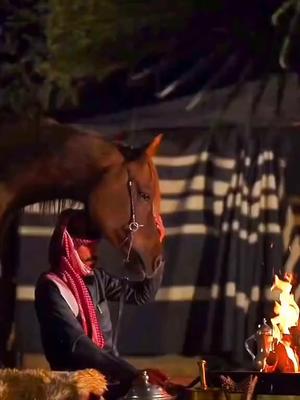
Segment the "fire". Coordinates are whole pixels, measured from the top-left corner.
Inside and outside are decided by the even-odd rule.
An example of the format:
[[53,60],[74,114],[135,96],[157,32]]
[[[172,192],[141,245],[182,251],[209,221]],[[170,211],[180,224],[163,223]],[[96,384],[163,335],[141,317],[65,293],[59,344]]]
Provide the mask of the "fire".
[[276,274],[275,277],[274,283],[271,288],[271,292],[279,292],[279,300],[275,302],[274,310],[275,316],[271,320],[272,325],[273,347],[266,360],[264,372],[299,372],[299,360],[295,346],[293,344],[292,328],[298,327],[299,315],[299,308],[292,293],[292,274],[285,274],[283,281]]

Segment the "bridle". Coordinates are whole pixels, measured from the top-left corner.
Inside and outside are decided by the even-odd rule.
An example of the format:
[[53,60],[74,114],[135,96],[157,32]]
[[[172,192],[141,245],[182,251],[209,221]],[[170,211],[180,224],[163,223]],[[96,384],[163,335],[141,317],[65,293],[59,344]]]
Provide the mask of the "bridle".
[[[128,170],[128,179],[127,184],[130,202],[130,216],[128,224],[125,228],[126,228],[127,234],[125,238],[121,244],[121,246],[129,241],[128,251],[125,259],[124,260],[124,264],[129,263],[130,255],[133,246],[134,234],[145,225],[139,223],[136,218],[136,209],[134,199],[134,194],[133,190],[134,182],[130,175]],[[117,344],[120,327],[120,323],[125,301],[125,296],[129,281],[128,277],[126,276],[121,278],[122,284],[122,288],[119,301],[118,314],[112,341],[112,346],[114,354],[118,356]]]

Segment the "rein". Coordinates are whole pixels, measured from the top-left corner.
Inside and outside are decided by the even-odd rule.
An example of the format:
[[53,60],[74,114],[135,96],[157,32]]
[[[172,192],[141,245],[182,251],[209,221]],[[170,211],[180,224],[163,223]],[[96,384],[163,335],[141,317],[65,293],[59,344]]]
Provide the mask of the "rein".
[[[134,235],[140,228],[144,226],[144,225],[137,222],[136,217],[133,188],[133,181],[130,177],[128,172],[129,177],[127,184],[129,194],[130,204],[130,217],[127,228],[128,230],[128,234],[124,239],[123,243],[129,242],[127,254],[124,260],[124,265],[129,264],[130,256],[133,244]],[[117,343],[120,330],[120,326],[121,318],[123,312],[125,300],[125,296],[128,285],[129,278],[126,275],[122,280],[122,288],[120,296],[118,310],[118,314],[112,342],[112,348],[113,352],[116,356],[120,355],[117,349]]]

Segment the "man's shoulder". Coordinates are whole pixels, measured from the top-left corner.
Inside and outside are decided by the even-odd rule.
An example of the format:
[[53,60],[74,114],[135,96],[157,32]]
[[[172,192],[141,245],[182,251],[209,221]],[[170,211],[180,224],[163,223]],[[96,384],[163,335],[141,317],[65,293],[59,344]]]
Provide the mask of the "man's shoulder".
[[39,275],[37,280],[36,282],[36,286],[38,286],[42,285],[47,284],[47,282],[50,280],[47,278],[48,272],[45,271]]
[[[35,292],[39,292],[53,290],[53,289],[56,290],[56,286],[57,286],[54,281],[55,280],[51,278],[52,275],[56,275],[57,274],[49,273],[49,271],[45,271],[47,272],[43,272],[38,278],[35,287]],[[61,278],[56,277],[59,279]]]
[[38,279],[35,286],[34,295],[35,303],[40,302],[46,301],[48,299],[53,298],[53,296],[56,296],[58,292],[59,292],[57,287],[53,281],[49,279],[48,274],[47,272],[43,272],[38,278]]

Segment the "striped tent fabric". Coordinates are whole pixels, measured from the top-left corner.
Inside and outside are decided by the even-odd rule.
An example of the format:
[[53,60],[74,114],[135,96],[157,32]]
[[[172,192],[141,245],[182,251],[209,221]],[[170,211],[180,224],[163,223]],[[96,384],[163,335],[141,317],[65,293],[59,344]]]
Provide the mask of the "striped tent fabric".
[[[283,229],[286,212],[284,194],[284,182],[285,164],[277,138],[269,133],[247,136],[244,131],[228,127],[214,133],[204,129],[193,129],[170,132],[165,135],[160,151],[154,160],[159,173],[162,198],[161,210],[167,231],[165,249],[167,262],[163,283],[154,303],[140,307],[126,306],[122,322],[119,348],[122,354],[133,355],[176,354],[197,355],[208,354],[221,356],[243,365],[248,358],[244,348],[244,340],[257,329],[256,325],[265,317],[270,317],[272,305],[269,290],[275,273],[282,271],[284,258]],[[18,279],[16,324],[23,352],[42,352],[37,323],[32,305],[33,287],[38,275],[47,268],[47,245],[56,217],[38,214],[31,208],[22,216],[19,229],[20,237],[20,262]],[[108,245],[103,246],[101,253],[106,269],[119,262]],[[30,314],[32,319],[30,330],[25,326]]]
[[192,302],[186,324],[184,343],[182,351],[188,354],[228,354],[231,359],[238,362],[243,362],[245,357],[244,344],[245,338],[256,330],[256,325],[265,316],[270,316],[269,290],[275,273],[282,271],[283,250],[282,230],[285,219],[284,179],[285,165],[276,137],[269,135],[249,137],[238,131],[227,130],[213,134],[209,133],[190,135],[178,144],[177,156],[173,155],[157,157],[156,162],[159,172],[163,197],[162,209],[167,228],[168,240],[167,244],[169,285],[176,299],[173,285],[181,287],[183,296],[182,300]]

